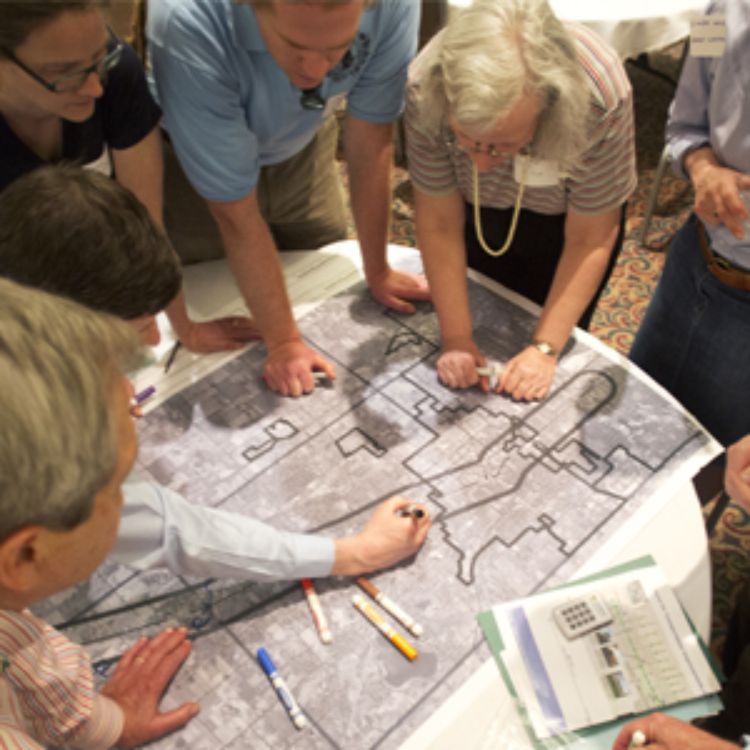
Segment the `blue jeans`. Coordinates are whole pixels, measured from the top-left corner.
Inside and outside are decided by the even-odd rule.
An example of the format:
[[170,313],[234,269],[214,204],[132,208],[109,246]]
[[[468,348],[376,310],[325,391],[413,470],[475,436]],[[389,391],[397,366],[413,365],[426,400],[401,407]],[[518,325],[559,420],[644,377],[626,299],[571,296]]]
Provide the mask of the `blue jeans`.
[[630,359],[672,393],[725,447],[750,432],[750,292],[736,290],[718,281],[708,270],[700,252],[695,217],[691,216],[672,241],[664,270],[630,353]]

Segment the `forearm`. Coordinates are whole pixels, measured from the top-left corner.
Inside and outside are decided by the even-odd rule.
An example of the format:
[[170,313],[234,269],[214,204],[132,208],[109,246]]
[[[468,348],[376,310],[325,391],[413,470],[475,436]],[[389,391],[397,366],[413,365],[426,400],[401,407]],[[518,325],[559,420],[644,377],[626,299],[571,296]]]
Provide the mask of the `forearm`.
[[124,502],[121,524],[111,558],[119,562],[141,570],[166,567],[175,574],[205,577],[229,577],[244,580],[277,580],[324,576],[330,573],[336,556],[334,541],[320,535],[283,531],[248,516],[192,504],[173,491],[150,482],[128,480],[124,485]]
[[604,275],[618,233],[620,209],[616,209],[605,216],[592,218],[593,228],[586,225],[587,220],[583,218],[583,228],[566,229],[565,244],[533,338],[549,342],[558,352],[563,348],[578,320],[591,301]]
[[184,338],[192,324],[188,315],[184,293],[181,289],[175,298],[170,302],[165,311],[174,331],[179,339]]
[[211,211],[217,221],[224,244],[228,260],[241,293],[252,315],[268,350],[287,342],[302,340],[294,319],[277,250],[269,228],[256,209],[245,199],[234,204],[208,203]]
[[452,342],[471,338],[472,330],[466,275],[467,270],[462,229],[464,220],[463,202],[458,194],[439,198],[430,197],[416,190],[415,195],[417,244],[421,251],[426,274],[431,288],[432,298],[438,317],[444,347],[449,348]]
[[390,219],[391,201],[391,175],[393,156],[393,128],[392,124],[374,125],[347,117],[345,129],[344,148],[348,172],[351,206],[361,250],[365,275],[368,279],[381,274],[388,270],[386,251]]

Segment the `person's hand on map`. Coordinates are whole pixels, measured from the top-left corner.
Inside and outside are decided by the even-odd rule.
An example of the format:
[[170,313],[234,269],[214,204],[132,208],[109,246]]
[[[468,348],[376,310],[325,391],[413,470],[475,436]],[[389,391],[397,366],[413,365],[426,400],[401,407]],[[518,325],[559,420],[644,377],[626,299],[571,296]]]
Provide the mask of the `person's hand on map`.
[[430,300],[430,291],[425,275],[398,271],[387,266],[381,273],[367,275],[367,283],[374,298],[383,305],[402,313],[415,313],[415,306],[406,300]]
[[462,389],[471,387],[478,383],[484,392],[488,392],[490,387],[489,377],[478,377],[477,368],[486,366],[486,361],[471,337],[459,339],[443,340],[443,351],[437,362],[437,371],[439,379],[444,385],[451,388]]
[[750,434],[728,448],[724,480],[725,489],[731,498],[742,505],[750,513]]
[[187,321],[176,333],[181,343],[189,350],[196,353],[208,353],[240,349],[250,341],[259,340],[262,336],[251,318],[242,316],[230,316],[209,321],[201,322]]
[[[431,522],[427,509],[424,505],[412,502],[402,496],[394,496],[378,505],[362,531],[355,536],[337,539],[335,543],[335,560],[331,571],[331,575],[358,575],[390,567],[403,559],[416,554],[426,538]],[[408,509],[421,511],[422,515],[403,513]]]
[[159,705],[163,692],[191,651],[191,643],[187,638],[187,629],[167,629],[152,639],[143,638],[136,642],[120,659],[111,678],[100,692],[119,705],[124,715],[124,724],[121,736],[117,743],[117,748],[131,748],[147,743],[181,728],[197,715],[200,709],[197,703],[185,703],[175,709],[165,712],[159,711]]
[[311,393],[315,387],[314,371],[322,372],[329,380],[334,380],[336,376],[335,367],[319,354],[309,347],[300,339],[291,340],[284,342],[269,350],[263,372],[263,377],[268,387],[284,396],[298,397],[304,394]]
[[506,364],[496,386],[496,391],[508,393],[514,400],[523,401],[541,400],[547,396],[554,377],[557,362],[557,358],[539,351],[535,346],[528,346]]
[[651,750],[737,750],[737,745],[727,742],[690,725],[673,717],[659,713],[655,713],[648,716],[631,721],[623,727],[612,746],[612,750],[628,750],[631,746],[631,740],[635,732],[641,732],[646,738],[645,745],[640,745]]

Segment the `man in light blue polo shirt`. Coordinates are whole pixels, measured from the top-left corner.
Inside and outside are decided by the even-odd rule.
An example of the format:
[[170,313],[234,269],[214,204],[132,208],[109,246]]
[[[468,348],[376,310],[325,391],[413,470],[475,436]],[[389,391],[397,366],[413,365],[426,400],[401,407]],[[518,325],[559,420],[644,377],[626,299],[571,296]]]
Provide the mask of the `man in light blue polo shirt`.
[[333,106],[346,97],[344,141],[352,205],[368,283],[376,300],[403,313],[414,310],[406,298],[425,299],[429,293],[424,278],[390,270],[386,259],[393,124],[401,112],[407,67],[416,49],[419,11],[418,0],[316,0],[312,2],[293,0],[154,0],[149,3],[149,43],[157,92],[164,111],[164,123],[184,171],[216,220],[228,259],[268,350],[263,376],[271,389],[294,397],[314,389],[313,369],[335,377],[334,366],[304,343],[293,318],[276,249],[289,229],[290,247],[299,246],[299,236],[309,237],[308,248],[343,237],[343,213],[335,161]]

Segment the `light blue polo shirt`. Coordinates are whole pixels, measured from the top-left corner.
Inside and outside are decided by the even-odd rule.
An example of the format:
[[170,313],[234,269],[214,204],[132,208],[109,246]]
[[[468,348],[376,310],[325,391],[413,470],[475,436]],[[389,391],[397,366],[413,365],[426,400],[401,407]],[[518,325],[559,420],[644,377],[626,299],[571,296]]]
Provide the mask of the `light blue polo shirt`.
[[[157,96],[164,112],[164,123],[185,172],[196,190],[206,199],[225,203],[243,198],[255,188],[261,167],[285,161],[307,145],[323,122],[325,112],[302,109],[299,92],[266,49],[251,6],[234,4],[233,0],[149,0],[148,36],[152,67]],[[408,65],[416,50],[419,16],[419,0],[380,0],[363,12],[357,38],[343,60],[326,77],[319,92],[326,101],[345,94],[348,112],[359,119],[377,124],[395,121],[401,113]]]

